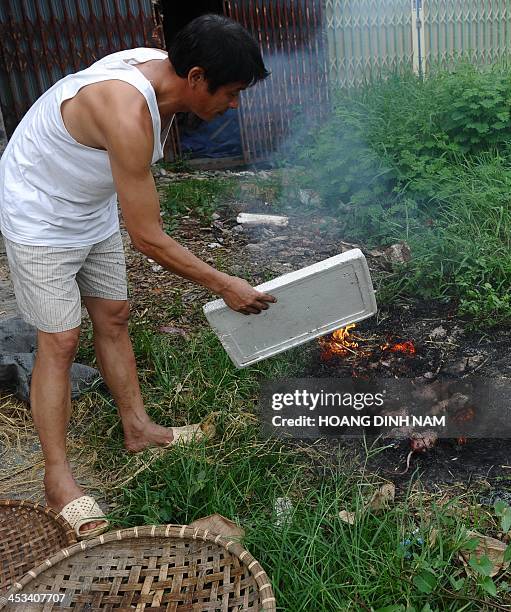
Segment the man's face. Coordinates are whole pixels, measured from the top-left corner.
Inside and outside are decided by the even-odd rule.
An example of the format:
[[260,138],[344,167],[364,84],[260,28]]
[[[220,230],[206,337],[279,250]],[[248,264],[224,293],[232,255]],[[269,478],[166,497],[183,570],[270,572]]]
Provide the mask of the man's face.
[[205,121],[211,121],[224,114],[227,110],[238,108],[240,92],[246,88],[245,84],[240,82],[236,82],[221,86],[213,93],[210,93],[207,82],[202,73],[193,82],[190,110],[201,119]]

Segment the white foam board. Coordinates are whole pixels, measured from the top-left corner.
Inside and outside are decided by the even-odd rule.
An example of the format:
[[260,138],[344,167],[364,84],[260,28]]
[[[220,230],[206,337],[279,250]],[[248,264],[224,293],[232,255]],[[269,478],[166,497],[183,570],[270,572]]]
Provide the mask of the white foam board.
[[274,295],[278,301],[260,314],[243,315],[230,309],[221,298],[208,303],[203,308],[206,318],[232,360],[237,367],[242,368],[345,326],[362,320],[376,314],[377,308],[372,282],[365,257],[359,249],[354,249],[293,272],[283,275],[256,287],[260,291]]

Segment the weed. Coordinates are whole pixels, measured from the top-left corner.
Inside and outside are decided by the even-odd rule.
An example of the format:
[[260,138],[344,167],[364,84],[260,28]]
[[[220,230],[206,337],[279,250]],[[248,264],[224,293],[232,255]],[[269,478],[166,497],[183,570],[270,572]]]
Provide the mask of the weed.
[[207,223],[211,222],[211,215],[232,195],[235,188],[235,182],[228,179],[192,179],[185,181],[177,181],[169,184],[160,206],[166,211],[166,222],[172,224],[175,215],[192,214]]
[[343,220],[346,237],[361,241],[370,246],[404,240],[411,245],[412,260],[408,265],[397,267],[379,295],[387,299],[416,295],[422,298],[451,299],[457,302],[460,314],[470,317],[473,327],[509,325],[511,321],[511,300],[508,294],[511,278],[510,236],[511,232],[510,196],[511,190],[511,120],[510,116],[511,80],[505,66],[480,69],[462,63],[454,72],[437,71],[424,81],[410,73],[392,75],[385,80],[375,81],[355,90],[338,92],[332,115],[320,130],[311,134],[309,144],[302,146],[300,155],[303,165],[302,184],[318,190],[325,206]]

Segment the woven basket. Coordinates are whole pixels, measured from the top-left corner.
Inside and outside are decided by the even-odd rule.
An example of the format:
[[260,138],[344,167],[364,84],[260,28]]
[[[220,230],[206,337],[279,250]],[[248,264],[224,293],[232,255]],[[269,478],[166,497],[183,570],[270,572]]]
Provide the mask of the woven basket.
[[0,600],[0,606],[13,611],[43,609],[43,604],[31,603],[7,603],[26,599],[33,593],[42,601],[41,594],[61,595],[62,602],[45,605],[44,609],[107,612],[112,610],[169,611],[177,612],[220,611],[225,612],[276,611],[275,600],[268,576],[252,555],[237,542],[203,530],[186,526],[167,525],[138,527],[111,532],[75,545],[59,552],[23,577]]
[[24,500],[0,500],[0,593],[4,592],[16,581],[47,558],[63,548],[71,546],[77,542],[74,531],[66,521],[50,508],[36,503]]

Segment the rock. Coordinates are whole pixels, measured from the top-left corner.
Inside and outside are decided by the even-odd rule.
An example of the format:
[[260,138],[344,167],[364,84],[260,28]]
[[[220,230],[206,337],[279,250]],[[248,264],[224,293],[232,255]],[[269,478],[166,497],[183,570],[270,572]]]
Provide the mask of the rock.
[[387,248],[384,252],[386,258],[392,263],[398,264],[402,264],[410,261],[411,257],[411,251],[408,245],[404,242],[394,244]]
[[213,213],[212,213],[211,217],[213,221],[219,220],[220,218],[220,214],[219,214],[215,212]]
[[231,231],[234,233],[243,233],[244,231],[244,229],[242,225],[237,225],[233,227]]
[[446,337],[447,333],[447,332],[443,326],[439,326],[434,329],[430,334],[430,338],[435,339],[442,339]]
[[213,249],[219,248],[223,246],[221,244],[217,242],[213,242],[208,244],[208,248]]

